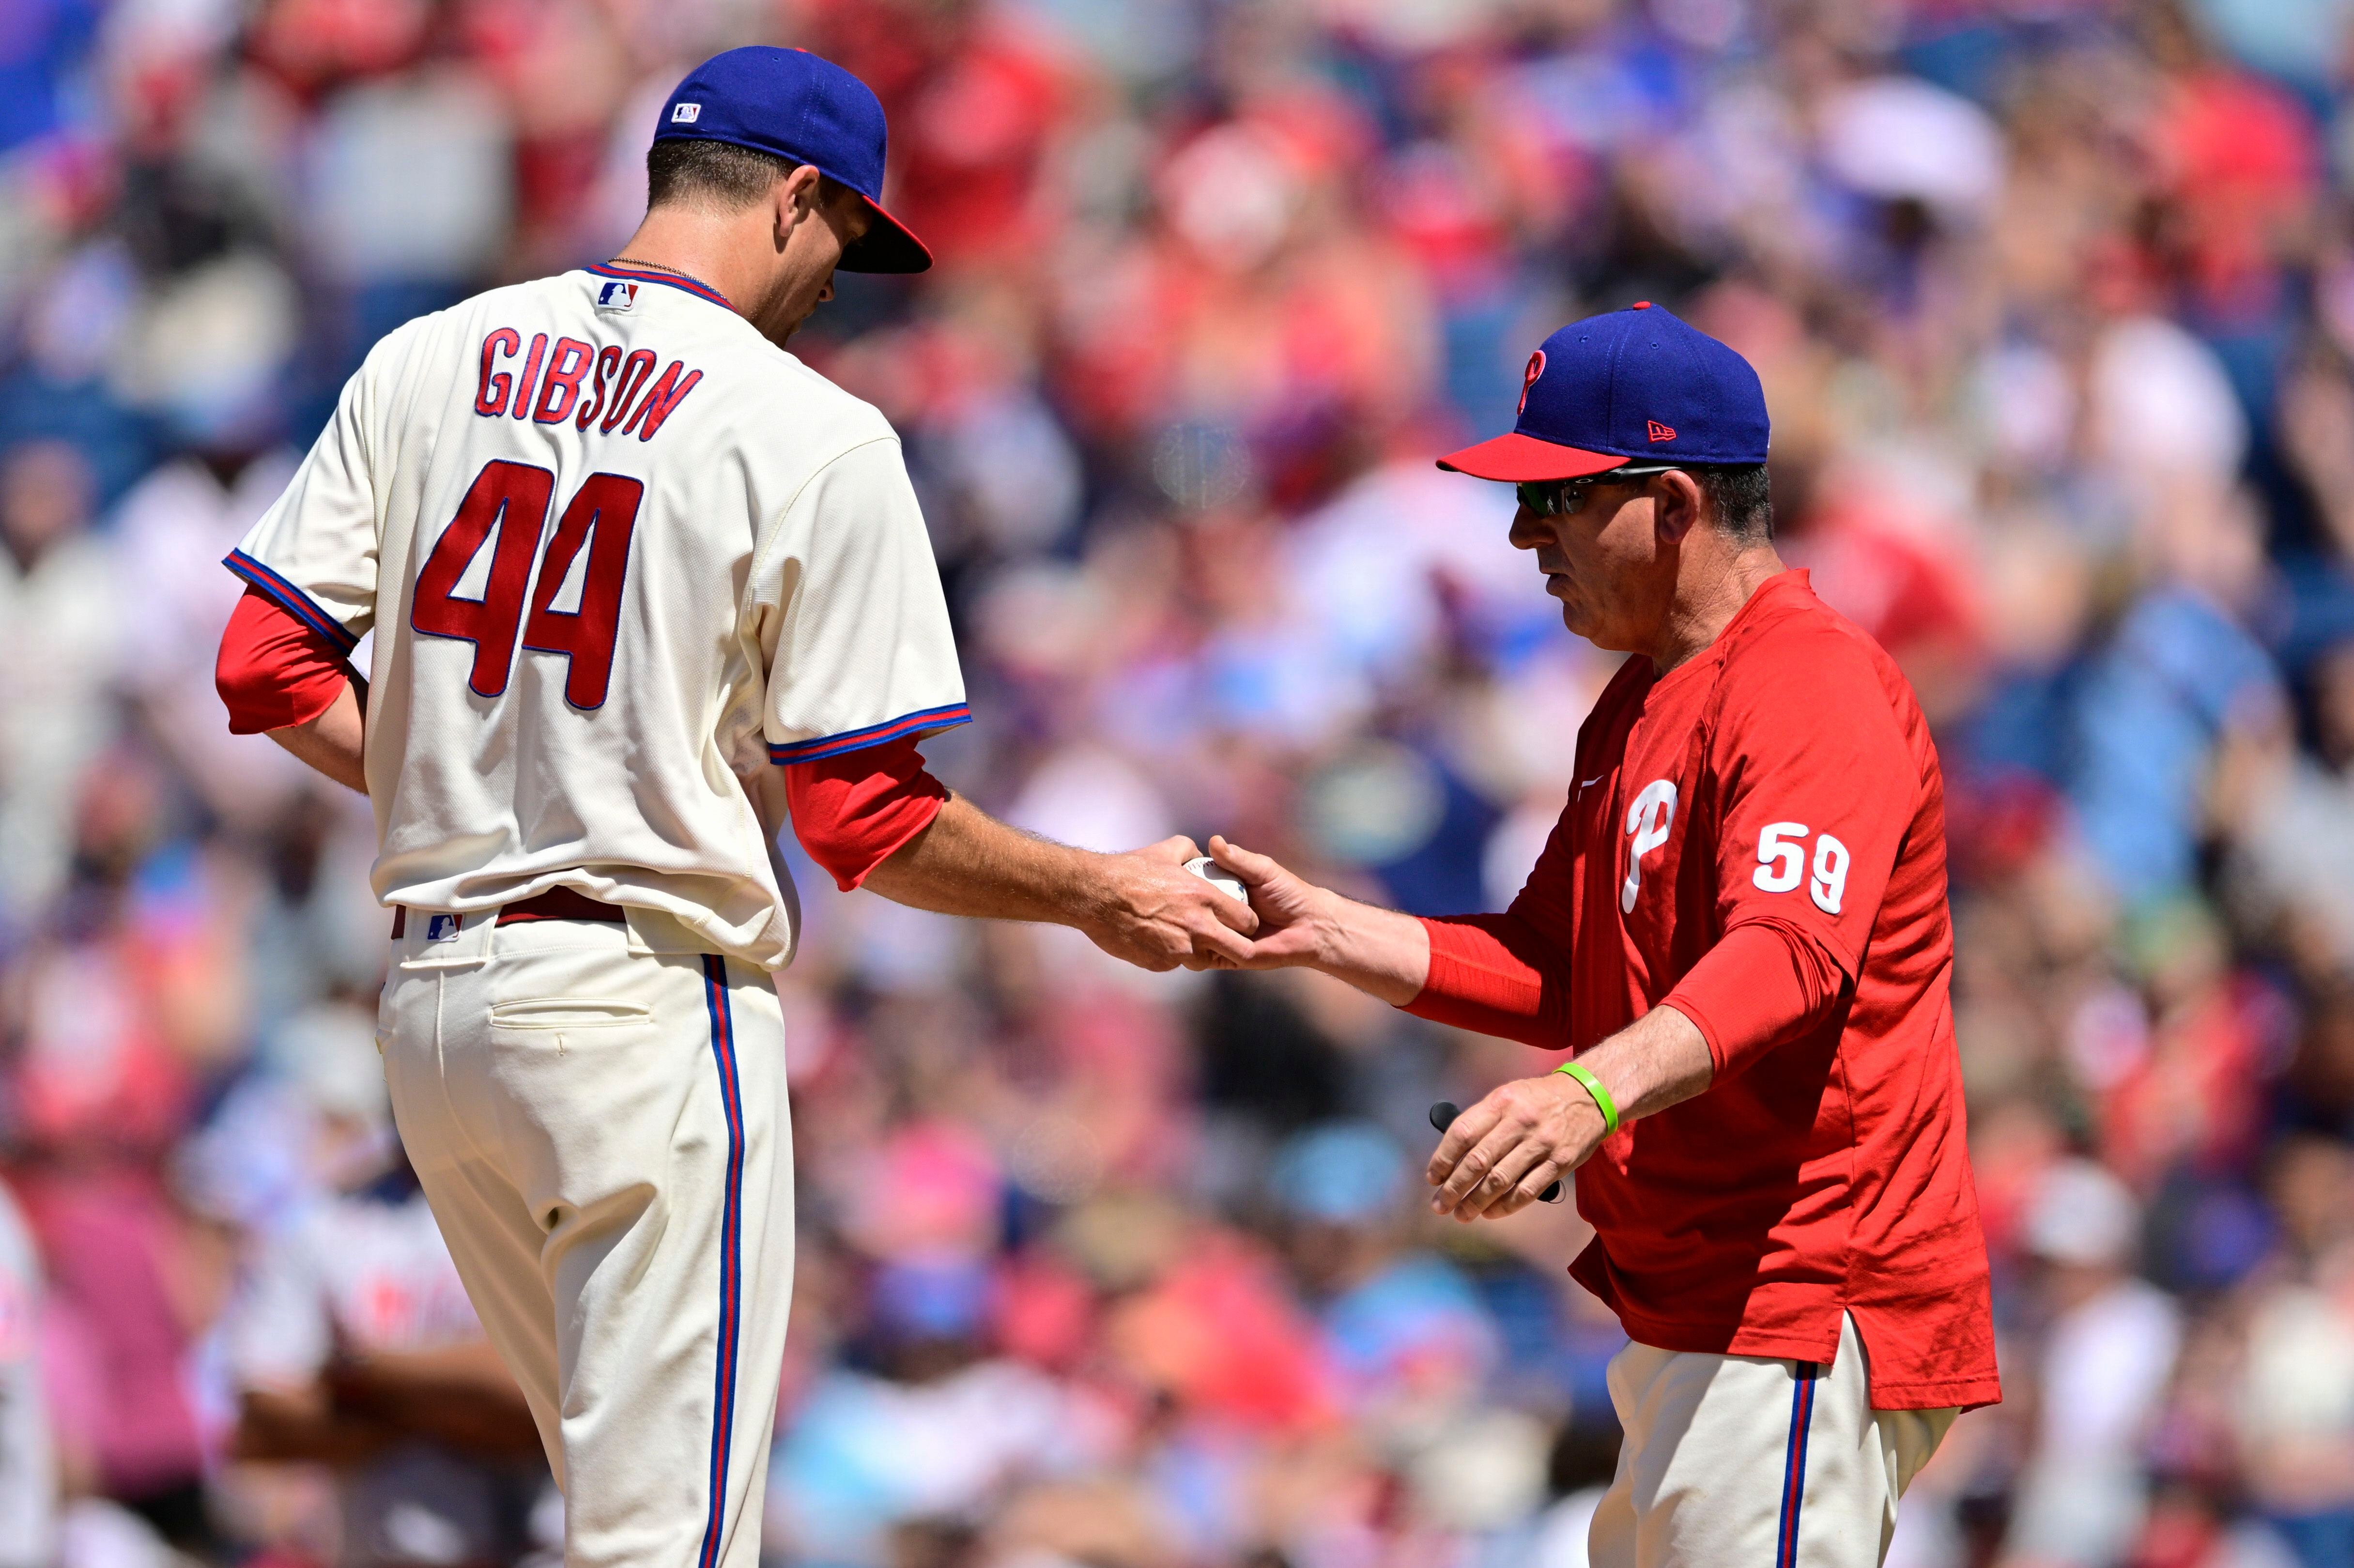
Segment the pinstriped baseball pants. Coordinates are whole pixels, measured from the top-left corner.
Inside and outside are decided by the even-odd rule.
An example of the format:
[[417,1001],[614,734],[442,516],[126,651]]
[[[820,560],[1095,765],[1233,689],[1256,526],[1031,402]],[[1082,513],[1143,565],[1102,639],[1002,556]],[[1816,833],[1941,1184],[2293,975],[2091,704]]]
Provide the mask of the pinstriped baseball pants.
[[1889,1547],[1902,1492],[1939,1446],[1958,1411],[1874,1411],[1868,1403],[1868,1358],[1850,1316],[1832,1364],[1670,1351],[1631,1343],[1611,1361],[1607,1383],[1625,1436],[1614,1478],[1596,1510],[1589,1537],[1590,1568],[1878,1568]]
[[479,1318],[527,1397],[565,1502],[567,1568],[754,1568],[791,1285],[792,1193],[781,1012],[766,973],[706,953],[692,933],[665,916],[633,911],[628,925],[556,919],[511,924],[410,913],[382,1001],[380,1038],[397,1125]]

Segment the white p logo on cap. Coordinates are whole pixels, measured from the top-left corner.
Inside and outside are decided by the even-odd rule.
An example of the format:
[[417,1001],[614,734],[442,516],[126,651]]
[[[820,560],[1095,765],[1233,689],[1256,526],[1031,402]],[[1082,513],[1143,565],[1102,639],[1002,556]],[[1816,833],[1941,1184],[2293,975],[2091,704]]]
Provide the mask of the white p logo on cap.
[[680,102],[673,107],[670,120],[674,123],[691,123],[698,121],[701,104],[694,102]]

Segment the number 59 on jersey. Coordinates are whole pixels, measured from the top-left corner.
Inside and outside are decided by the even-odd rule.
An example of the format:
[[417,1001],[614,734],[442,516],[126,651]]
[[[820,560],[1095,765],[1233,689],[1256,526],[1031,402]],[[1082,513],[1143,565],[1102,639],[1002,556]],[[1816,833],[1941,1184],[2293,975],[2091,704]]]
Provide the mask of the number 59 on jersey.
[[1807,880],[1808,895],[1819,908],[1834,916],[1840,913],[1850,860],[1849,850],[1838,838],[1827,832],[1815,836],[1811,877],[1808,876],[1805,842],[1811,830],[1804,823],[1783,821],[1768,824],[1760,833],[1754,885],[1763,892],[1787,893]]

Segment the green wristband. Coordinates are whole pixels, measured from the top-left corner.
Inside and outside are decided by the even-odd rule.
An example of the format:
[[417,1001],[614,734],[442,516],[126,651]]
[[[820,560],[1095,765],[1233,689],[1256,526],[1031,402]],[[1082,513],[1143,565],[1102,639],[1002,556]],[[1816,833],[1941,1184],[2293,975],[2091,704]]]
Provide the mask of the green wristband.
[[1562,1065],[1554,1071],[1571,1077],[1585,1088],[1602,1114],[1606,1136],[1618,1130],[1620,1124],[1619,1113],[1611,1096],[1594,1074],[1578,1063],[1572,1061]]

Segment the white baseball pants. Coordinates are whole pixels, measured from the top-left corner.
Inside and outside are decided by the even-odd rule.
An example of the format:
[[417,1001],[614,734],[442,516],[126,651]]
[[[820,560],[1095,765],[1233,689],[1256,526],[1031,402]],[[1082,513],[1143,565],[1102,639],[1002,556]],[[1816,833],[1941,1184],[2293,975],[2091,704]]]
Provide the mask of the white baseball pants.
[[692,932],[666,916],[632,910],[629,924],[551,919],[497,926],[488,913],[459,917],[410,910],[385,992],[380,1036],[398,1128],[491,1341],[523,1385],[565,1502],[567,1568],[755,1568],[792,1275],[792,1193],[781,1012],[766,972],[706,953]]
[[1868,1404],[1866,1352],[1850,1316],[1832,1363],[1666,1351],[1632,1342],[1610,1362],[1607,1385],[1625,1436],[1614,1478],[1596,1510],[1589,1536],[1590,1568],[1878,1568],[1887,1552],[1902,1492],[1935,1451],[1959,1411],[1875,1411]]

